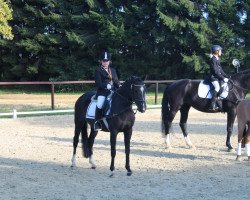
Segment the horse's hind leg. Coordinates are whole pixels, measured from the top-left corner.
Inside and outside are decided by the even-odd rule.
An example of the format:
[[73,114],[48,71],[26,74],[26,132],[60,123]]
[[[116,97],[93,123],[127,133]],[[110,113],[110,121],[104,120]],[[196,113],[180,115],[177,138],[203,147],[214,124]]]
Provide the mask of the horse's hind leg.
[[75,122],[75,133],[73,139],[73,152],[72,161],[71,159],[72,163],[71,167],[76,167],[76,151],[79,141],[79,136],[81,131],[82,125],[80,122]]
[[237,155],[236,160],[240,160],[241,154],[241,150],[243,137],[243,133],[246,127],[246,123],[240,120],[240,118],[238,118],[238,142]]
[[89,137],[88,143],[89,149],[89,156],[90,154],[89,159],[89,163],[91,164],[91,168],[94,169],[96,168],[96,164],[94,163],[93,152],[93,146],[95,138],[98,132],[99,131],[95,131],[93,127],[91,127],[91,131]]
[[187,128],[187,123],[188,115],[190,108],[190,106],[185,105],[181,107],[180,112],[180,121],[179,125],[181,128],[183,135],[185,139],[186,144],[191,148],[195,148],[195,147],[192,143],[188,135]]
[[172,122],[177,112],[178,111],[176,111],[172,109],[170,109],[170,110],[167,117],[164,121],[165,131],[165,140],[166,148],[171,148],[170,139],[170,129],[172,125]]
[[130,144],[132,133],[132,128],[128,131],[124,132],[124,137],[125,149],[126,159],[126,163],[125,167],[127,170],[127,175],[130,176],[132,175],[132,172],[130,168]]
[[245,139],[245,144],[246,152],[248,157],[248,161],[250,161],[250,122],[248,122],[248,126],[246,127],[248,127],[246,132]]

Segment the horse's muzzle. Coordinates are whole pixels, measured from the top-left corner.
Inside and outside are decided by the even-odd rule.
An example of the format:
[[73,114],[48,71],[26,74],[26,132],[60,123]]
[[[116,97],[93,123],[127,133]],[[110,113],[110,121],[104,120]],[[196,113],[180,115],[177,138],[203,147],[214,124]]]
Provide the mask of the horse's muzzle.
[[140,105],[137,105],[137,108],[139,112],[144,113],[146,111],[147,107],[145,102],[140,102]]

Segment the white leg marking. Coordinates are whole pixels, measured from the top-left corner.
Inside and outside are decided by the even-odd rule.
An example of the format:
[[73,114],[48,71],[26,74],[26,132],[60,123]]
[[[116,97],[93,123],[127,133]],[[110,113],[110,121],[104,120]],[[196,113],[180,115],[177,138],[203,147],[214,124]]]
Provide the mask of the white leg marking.
[[112,171],[111,172],[110,177],[113,177],[115,173],[114,174],[114,170]]
[[184,137],[186,144],[191,148],[195,148],[195,147],[192,143],[189,137],[189,136],[185,137]]
[[247,156],[249,157],[250,155],[250,144],[245,144]]
[[76,167],[76,155],[73,155],[71,160],[72,162],[71,168],[72,167]]
[[237,155],[239,155],[240,157],[241,153],[241,143],[238,143],[237,151]]
[[94,162],[93,153],[89,158],[89,163],[91,164],[91,168],[94,168],[92,169],[96,168],[96,166]]
[[166,148],[171,148],[170,139],[170,134],[168,134],[165,136],[165,140]]

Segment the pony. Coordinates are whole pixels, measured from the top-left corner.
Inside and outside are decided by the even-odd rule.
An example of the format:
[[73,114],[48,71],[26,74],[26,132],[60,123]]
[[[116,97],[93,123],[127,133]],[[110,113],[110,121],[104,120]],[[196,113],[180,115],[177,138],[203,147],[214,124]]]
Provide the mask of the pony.
[[240,160],[241,154],[241,149],[242,145],[244,145],[246,149],[246,152],[248,157],[248,161],[250,161],[250,99],[245,99],[241,101],[240,101],[237,107],[237,113],[236,113],[238,121],[238,142],[237,155],[236,160]]
[[[130,167],[130,142],[132,134],[132,128],[134,124],[135,120],[135,114],[132,108],[132,104],[135,103],[138,111],[142,113],[146,111],[145,85],[143,80],[140,77],[132,76],[125,81],[112,95],[110,112],[105,118],[102,123],[102,131],[110,132],[111,156],[111,166],[110,164],[111,176],[115,175],[114,174],[115,169],[114,164],[116,153],[116,145],[117,135],[120,131],[124,133],[124,142],[125,146],[126,162],[125,167],[127,171],[128,176],[132,175],[132,171]],[[94,130],[94,119],[90,119],[86,117],[87,110],[92,98],[96,93],[95,91],[89,91],[78,98],[75,104],[74,123],[75,121],[75,132],[73,140],[73,148],[72,167],[76,167],[76,151],[79,140],[79,136],[81,132],[81,135],[83,155],[85,158],[89,158],[89,162],[92,169],[96,168],[93,157],[93,146],[95,138],[98,132]],[[89,137],[87,129],[88,125],[90,125],[90,132]]]
[[228,96],[220,101],[221,103],[220,109],[214,111],[210,111],[209,108],[210,99],[202,98],[198,97],[198,89],[200,81],[187,79],[178,80],[166,87],[163,95],[161,112],[162,116],[162,132],[165,139],[166,146],[167,148],[171,147],[169,134],[173,119],[178,111],[180,111],[180,120],[179,125],[181,129],[185,139],[186,143],[190,148],[195,147],[192,143],[188,135],[187,128],[187,124],[188,114],[191,106],[199,111],[209,113],[223,112],[227,113],[227,131],[226,146],[230,152],[233,148],[230,141],[230,139],[232,134],[234,121],[235,121],[237,104],[239,100],[244,99],[247,93],[250,89],[250,70],[246,70],[232,75],[228,83]]

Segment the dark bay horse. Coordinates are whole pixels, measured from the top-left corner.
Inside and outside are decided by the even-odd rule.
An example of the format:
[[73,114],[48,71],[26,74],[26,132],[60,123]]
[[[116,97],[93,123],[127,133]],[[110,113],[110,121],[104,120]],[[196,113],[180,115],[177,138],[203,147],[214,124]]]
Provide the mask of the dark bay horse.
[[226,145],[230,151],[233,147],[231,145],[230,138],[232,134],[234,121],[236,116],[236,107],[239,100],[244,99],[247,93],[250,89],[250,70],[246,70],[241,72],[234,74],[231,78],[229,82],[229,92],[227,98],[222,100],[222,109],[214,111],[209,111],[209,104],[210,99],[205,99],[198,97],[198,91],[199,81],[187,79],[179,80],[173,83],[166,88],[163,95],[162,104],[162,132],[165,133],[165,140],[167,147],[170,147],[170,140],[169,133],[172,122],[177,112],[180,110],[180,122],[179,124],[183,133],[186,143],[190,147],[194,147],[188,135],[187,128],[187,123],[188,115],[190,107],[197,109],[198,111],[210,113],[221,112],[227,112],[227,134]]
[[[111,173],[111,177],[114,173],[114,162],[116,154],[116,145],[117,135],[120,131],[124,133],[124,137],[126,160],[126,164],[127,174],[129,177],[132,173],[130,166],[130,142],[132,134],[132,128],[134,124],[135,120],[135,114],[132,108],[132,104],[135,103],[139,112],[146,112],[145,87],[144,82],[140,77],[132,76],[123,83],[121,87],[114,92],[112,97],[111,110],[109,114],[106,119],[108,125],[108,129],[103,123],[103,131],[110,132],[111,156],[111,163],[110,167]],[[72,167],[76,167],[76,150],[79,140],[80,132],[82,137],[82,146],[83,154],[85,158],[89,158],[89,162],[92,168],[96,168],[93,158],[93,146],[95,138],[98,132],[94,130],[94,119],[90,119],[86,118],[86,113],[92,97],[97,93],[95,92],[87,92],[78,99],[75,104],[75,134],[73,140],[73,148]],[[87,125],[89,124],[91,131],[88,137]]]
[[238,127],[238,142],[237,155],[236,160],[240,160],[241,154],[241,150],[242,144],[245,146],[247,155],[248,157],[248,161],[250,161],[250,99],[245,99],[241,101],[240,102],[237,107],[237,111]]

